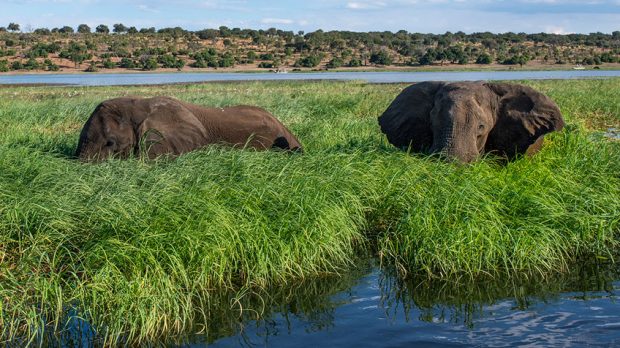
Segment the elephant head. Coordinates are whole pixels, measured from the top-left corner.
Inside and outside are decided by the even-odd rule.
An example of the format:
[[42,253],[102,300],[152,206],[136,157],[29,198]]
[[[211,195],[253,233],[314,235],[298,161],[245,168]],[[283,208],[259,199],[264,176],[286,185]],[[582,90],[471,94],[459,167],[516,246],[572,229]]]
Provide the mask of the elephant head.
[[84,126],[81,132],[75,156],[82,160],[102,160],[112,156],[123,158],[133,155],[138,155],[140,151],[144,151],[150,158],[163,153],[178,154],[192,150],[206,143],[208,138],[207,131],[199,120],[183,105],[174,99],[163,97],[158,97],[149,99],[129,98],[118,98],[109,100],[98,105]]
[[511,159],[520,154],[533,154],[539,150],[544,134],[563,129],[564,122],[558,107],[550,98],[527,86],[507,83],[461,82],[452,83],[442,82],[422,82],[411,86],[403,90],[379,118],[381,129],[387,136],[390,143],[400,148],[417,152],[438,153],[463,162],[471,162],[483,153],[492,153]]

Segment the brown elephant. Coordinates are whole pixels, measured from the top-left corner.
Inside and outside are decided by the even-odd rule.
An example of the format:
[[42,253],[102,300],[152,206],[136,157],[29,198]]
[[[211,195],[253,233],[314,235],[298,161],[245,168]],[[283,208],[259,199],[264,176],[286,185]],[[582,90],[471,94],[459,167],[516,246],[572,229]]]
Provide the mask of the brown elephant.
[[418,152],[443,154],[450,158],[455,158],[463,162],[471,162],[483,153],[493,153],[511,160],[520,154],[532,155],[540,149],[545,134],[563,129],[564,121],[557,105],[548,97],[527,86],[517,84],[478,82],[421,82],[405,88],[378,119],[382,132],[386,134],[390,143],[400,148]]
[[241,147],[248,147],[260,150],[275,148],[290,150],[301,150],[300,143],[285,126],[266,110],[251,106],[238,106],[223,108],[210,108],[191,104],[167,97],[140,98],[134,97],[125,97],[107,100],[98,105],[82,129],[75,156],[83,160],[96,159],[100,160],[112,156],[123,158],[133,155],[146,154],[150,159],[164,154],[177,155],[211,144],[222,144]]

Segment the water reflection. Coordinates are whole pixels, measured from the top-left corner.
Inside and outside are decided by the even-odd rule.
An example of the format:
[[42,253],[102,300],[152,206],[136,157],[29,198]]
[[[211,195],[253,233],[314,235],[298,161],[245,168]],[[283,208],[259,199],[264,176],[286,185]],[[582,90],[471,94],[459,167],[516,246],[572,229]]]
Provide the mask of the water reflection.
[[[408,346],[415,344],[430,346],[454,345],[458,346],[569,345],[608,345],[620,342],[620,314],[616,306],[620,284],[617,266],[589,263],[580,265],[570,274],[544,279],[535,277],[502,279],[481,279],[461,282],[421,279],[400,280],[389,270],[372,267],[352,285],[331,296],[332,290],[306,293],[303,298],[295,298],[296,306],[276,305],[265,319],[239,324],[237,335],[210,342],[216,347],[241,346],[321,346],[327,344],[333,346]],[[299,311],[299,305],[306,301],[319,304],[318,308],[307,304]],[[347,285],[350,281],[346,280],[338,285]]]
[[[355,270],[342,276],[329,276],[297,282],[288,287],[277,287],[259,292],[246,290],[234,293],[212,294],[204,308],[196,313],[196,322],[190,336],[170,337],[158,342],[153,342],[151,346],[218,347],[261,347],[318,346],[361,347],[422,345],[427,346],[511,346],[515,345],[552,346],[612,345],[620,344],[620,312],[616,303],[620,298],[620,270],[617,265],[592,262],[578,264],[571,273],[550,278],[533,277],[453,281],[412,278],[405,280],[395,276],[393,269],[377,267],[375,259],[361,260]],[[44,336],[43,345],[79,347],[104,344],[85,320],[74,317],[62,331]]]

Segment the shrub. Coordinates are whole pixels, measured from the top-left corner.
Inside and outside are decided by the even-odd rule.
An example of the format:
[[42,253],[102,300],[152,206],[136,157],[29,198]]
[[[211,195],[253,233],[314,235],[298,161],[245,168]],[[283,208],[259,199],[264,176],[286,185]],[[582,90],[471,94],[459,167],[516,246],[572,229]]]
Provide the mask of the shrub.
[[124,58],[121,59],[119,66],[122,68],[128,69],[132,69],[136,68],[136,64],[132,59],[124,57]]
[[27,70],[36,70],[40,69],[40,66],[36,59],[32,58],[30,58],[23,67]]
[[392,64],[392,60],[391,56],[385,51],[383,50],[381,51],[372,53],[370,57],[370,62],[374,64],[385,65],[390,65]]
[[20,70],[24,69],[24,65],[20,62],[22,61],[14,61],[11,65],[11,70]]
[[95,62],[91,62],[87,69],[85,69],[85,72],[97,72],[100,70],[97,67]]
[[315,67],[319,65],[321,61],[322,57],[318,55],[312,55],[298,59],[295,63],[294,66],[299,67]]
[[274,66],[272,62],[262,62],[258,64],[258,68],[274,68]]
[[60,71],[59,66],[49,59],[45,59],[44,64],[45,65],[47,70],[50,71]]
[[8,62],[7,60],[0,60],[0,72],[7,72],[9,71],[9,67]]
[[353,58],[349,61],[348,66],[351,67],[358,67],[362,66],[362,62],[361,59],[357,58]]
[[338,57],[335,57],[327,63],[326,67],[332,69],[341,67],[344,63],[342,59]]
[[104,60],[103,61],[103,68],[108,69],[112,69],[117,67],[116,63],[115,63],[108,58]]
[[158,67],[157,59],[154,57],[150,57],[146,56],[141,58],[141,66],[142,70],[148,71],[152,70],[156,70]]
[[476,64],[490,64],[492,63],[492,59],[490,55],[486,53],[483,53],[479,55],[476,60]]

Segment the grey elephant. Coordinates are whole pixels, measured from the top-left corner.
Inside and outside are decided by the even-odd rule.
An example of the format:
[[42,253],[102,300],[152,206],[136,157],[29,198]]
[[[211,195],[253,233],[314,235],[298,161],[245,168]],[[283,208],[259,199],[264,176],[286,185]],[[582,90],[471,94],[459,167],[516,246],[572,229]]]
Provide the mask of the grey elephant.
[[530,87],[518,84],[480,82],[438,82],[434,81],[417,83],[404,89],[378,119],[382,132],[386,134],[389,142],[397,147],[415,152],[438,153],[463,162],[472,162],[482,153],[493,153],[512,160],[520,154],[534,155],[541,148],[545,134],[563,129],[564,121],[557,104],[548,97]]
[[301,151],[301,145],[295,136],[278,120],[264,109],[252,106],[238,106],[223,108],[210,108],[188,103],[168,97],[139,98],[135,97],[125,97],[107,100],[98,105],[82,129],[75,155],[82,160],[100,160],[112,156],[123,158],[132,155],[140,155],[141,150],[150,158],[162,155],[177,155],[212,144],[223,144],[232,146],[253,148],[259,150],[278,148],[286,150]]

